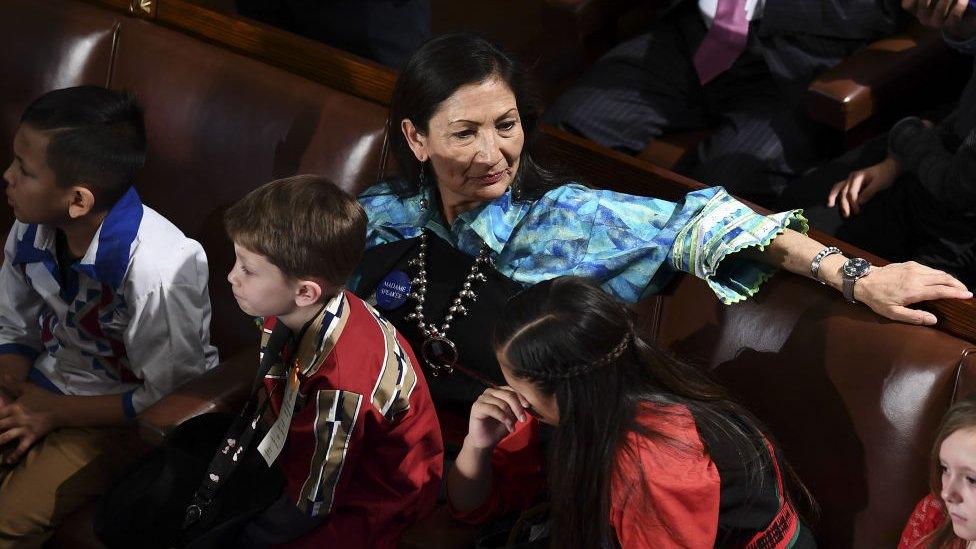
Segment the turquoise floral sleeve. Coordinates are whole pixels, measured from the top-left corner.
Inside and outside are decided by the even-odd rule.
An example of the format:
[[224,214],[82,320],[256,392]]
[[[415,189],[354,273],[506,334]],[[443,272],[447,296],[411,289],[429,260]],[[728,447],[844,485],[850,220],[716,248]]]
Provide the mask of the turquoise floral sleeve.
[[403,199],[395,194],[388,183],[380,183],[369,188],[359,195],[358,200],[363,207],[368,219],[366,242],[366,249],[370,249],[379,245],[418,236],[421,229],[418,200]]
[[775,269],[733,254],[749,246],[763,247],[788,227],[805,233],[808,226],[798,210],[764,217],[716,187],[689,193],[681,203],[592,189],[574,183],[556,188],[534,202],[514,201],[509,193],[474,210],[464,213],[448,228],[437,211],[427,207],[436,199],[423,190],[418,196],[400,199],[382,184],[368,190],[359,198],[369,216],[368,247],[418,235],[422,226],[473,257],[485,243],[491,249],[494,267],[510,278],[526,286],[563,275],[585,276],[600,281],[606,290],[630,303],[659,290],[676,271],[684,271],[705,279],[723,303],[732,303],[751,296]]

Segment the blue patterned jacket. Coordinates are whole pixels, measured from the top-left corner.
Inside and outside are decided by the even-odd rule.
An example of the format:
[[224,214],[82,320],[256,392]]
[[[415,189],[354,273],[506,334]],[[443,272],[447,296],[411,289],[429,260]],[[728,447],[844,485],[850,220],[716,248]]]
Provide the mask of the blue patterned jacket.
[[536,201],[514,201],[510,192],[461,215],[448,227],[440,213],[435,192],[427,186],[416,195],[401,200],[387,183],[380,183],[364,191],[358,198],[368,216],[367,249],[390,242],[417,237],[425,227],[470,256],[476,255],[483,244],[489,245],[495,268],[502,274],[526,286],[565,274],[597,279],[608,292],[631,303],[658,291],[676,271],[688,272],[705,280],[723,303],[730,304],[752,296],[776,269],[734,254],[747,247],[764,247],[787,228],[806,233],[808,226],[799,209],[768,216],[761,215],[730,196],[721,186],[690,193],[679,203],[568,184],[555,188]]

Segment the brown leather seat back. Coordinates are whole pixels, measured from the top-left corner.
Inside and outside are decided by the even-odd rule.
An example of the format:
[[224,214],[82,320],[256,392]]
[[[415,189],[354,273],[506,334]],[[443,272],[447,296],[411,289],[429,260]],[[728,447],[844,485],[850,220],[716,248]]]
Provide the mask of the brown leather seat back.
[[[12,140],[24,108],[39,95],[54,89],[85,84],[107,85],[116,25],[122,18],[117,14],[81,3],[64,0],[6,0],[3,4],[3,15],[0,19],[0,36],[25,38],[4,39],[4,51],[0,58],[0,78],[3,100],[0,104],[0,171],[5,170],[13,157]],[[14,219],[5,200],[0,200],[0,223],[5,235]]]
[[813,524],[825,547],[893,547],[914,505],[926,490],[929,451],[939,422],[950,403],[960,372],[973,389],[973,357],[967,357],[971,344],[934,329],[883,321],[864,306],[844,303],[834,291],[798,277],[778,275],[768,282],[757,296],[733,306],[722,306],[702,281],[686,275],[676,285],[673,293],[660,301],[658,341],[681,356],[710,367],[718,380],[734,391],[751,410],[764,421],[781,444],[787,458],[824,509],[822,518]]
[[385,108],[141,20],[128,19],[121,33],[112,87],[136,91],[145,106],[150,149],[147,164],[136,183],[143,200],[204,245],[210,259],[214,339],[225,357],[257,337],[252,324],[238,309],[225,278],[234,261],[231,244],[224,235],[221,218],[226,207],[266,181],[299,173],[319,173],[354,193],[375,182],[380,171],[386,112]]

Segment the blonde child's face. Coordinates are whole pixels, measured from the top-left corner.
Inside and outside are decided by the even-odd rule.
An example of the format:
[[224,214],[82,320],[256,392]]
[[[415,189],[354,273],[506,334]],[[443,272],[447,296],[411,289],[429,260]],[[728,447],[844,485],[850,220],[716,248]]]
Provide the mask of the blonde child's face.
[[239,306],[248,315],[260,317],[277,316],[285,316],[297,310],[296,298],[297,282],[286,277],[278,267],[268,261],[266,257],[235,244],[236,262],[227,277]]
[[945,503],[956,536],[968,541],[976,540],[976,429],[962,429],[953,433],[942,442],[939,455],[942,474],[942,483],[941,498]]

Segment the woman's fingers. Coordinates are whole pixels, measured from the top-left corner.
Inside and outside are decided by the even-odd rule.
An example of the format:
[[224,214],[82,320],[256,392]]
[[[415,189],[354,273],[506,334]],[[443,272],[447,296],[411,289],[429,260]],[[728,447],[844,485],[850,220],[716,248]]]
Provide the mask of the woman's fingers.
[[968,298],[971,294],[966,285],[950,274],[935,268],[912,261],[905,263],[907,270],[914,272],[916,276],[928,286],[942,286],[960,291],[956,295],[962,298]]
[[896,263],[878,267],[855,286],[855,295],[877,313],[885,317],[907,323],[923,325],[931,325],[936,323],[936,316],[930,312],[909,308],[912,304],[939,299],[971,299],[974,295],[963,284],[949,274],[913,261],[902,263]]
[[956,286],[965,289],[965,285],[949,274],[944,271],[914,261],[910,261],[905,263],[908,269],[920,277],[925,277],[927,284],[943,284],[949,286]]
[[892,306],[890,313],[889,318],[910,324],[923,325],[933,325],[937,323],[935,315],[929,312],[916,309],[913,309],[902,306]]
[[910,292],[907,296],[905,305],[940,299],[964,299],[972,296],[967,290],[963,290],[953,287],[940,285],[929,285],[920,287]]
[[965,294],[972,294],[966,286],[966,285],[954,277],[946,273],[940,271],[936,271],[930,275],[935,279],[934,283],[960,290]]

